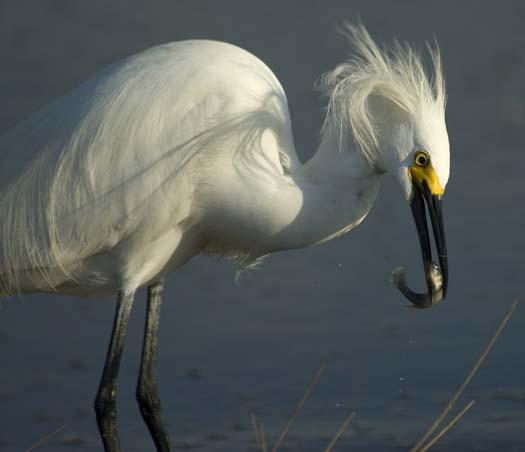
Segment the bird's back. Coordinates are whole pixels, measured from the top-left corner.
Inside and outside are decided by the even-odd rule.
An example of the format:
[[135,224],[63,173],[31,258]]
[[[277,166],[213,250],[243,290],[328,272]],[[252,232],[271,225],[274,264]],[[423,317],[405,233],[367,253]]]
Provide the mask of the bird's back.
[[291,161],[295,161],[286,100],[281,86],[270,70],[253,55],[233,45],[210,41],[185,41],[156,47],[112,65],[5,134],[0,139],[0,224],[2,235],[0,246],[0,270],[4,291],[52,289],[64,280],[78,278],[79,262],[102,253],[124,253],[115,261],[132,259],[134,247],[139,249],[157,238],[193,213],[195,188],[213,177],[213,165],[206,165],[206,161],[216,161],[236,148],[244,153],[259,128],[273,127]]

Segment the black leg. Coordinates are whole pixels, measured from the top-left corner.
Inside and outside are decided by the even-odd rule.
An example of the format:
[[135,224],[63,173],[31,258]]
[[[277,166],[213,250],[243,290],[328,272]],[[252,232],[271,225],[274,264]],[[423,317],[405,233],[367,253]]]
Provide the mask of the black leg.
[[117,385],[118,372],[130,313],[134,298],[134,294],[125,294],[119,292],[110,343],[108,349],[104,368],[101,380],[95,401],[95,407],[97,422],[104,446],[105,452],[120,452],[117,425],[117,411],[116,407]]
[[170,442],[164,426],[161,414],[161,408],[156,379],[156,355],[158,340],[158,331],[160,316],[160,309],[162,298],[163,280],[148,287],[148,292],[146,322],[140,373],[136,393],[138,402],[142,416],[148,428],[156,446],[158,452],[171,452]]

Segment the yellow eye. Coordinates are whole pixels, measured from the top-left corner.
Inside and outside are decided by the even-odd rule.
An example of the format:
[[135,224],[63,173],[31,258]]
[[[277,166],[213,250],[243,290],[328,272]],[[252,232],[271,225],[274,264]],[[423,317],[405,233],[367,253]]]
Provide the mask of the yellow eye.
[[415,154],[414,158],[414,162],[417,166],[422,167],[426,167],[429,162],[430,158],[427,152],[423,151],[417,151]]

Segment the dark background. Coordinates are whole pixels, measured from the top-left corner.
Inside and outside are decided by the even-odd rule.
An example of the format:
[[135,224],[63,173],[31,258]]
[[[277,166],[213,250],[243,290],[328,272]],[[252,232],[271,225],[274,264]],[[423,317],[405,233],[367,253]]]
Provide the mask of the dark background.
[[[319,247],[271,256],[260,269],[234,282],[235,264],[200,256],[168,279],[160,336],[159,378],[165,415],[171,435],[179,447],[232,451],[254,449],[248,414],[255,411],[273,440],[323,357],[331,362],[289,435],[287,450],[320,451],[350,411],[358,409],[358,416],[337,450],[405,450],[422,433],[466,374],[512,300],[523,296],[524,198],[525,52],[525,4],[521,1],[228,1],[12,1],[0,1],[0,133],[112,62],[157,44],[189,38],[208,38],[232,42],[254,53],[273,69],[288,94],[297,151],[304,160],[316,151],[324,103],[313,89],[316,78],[346,57],[347,45],[333,30],[341,21],[361,19],[378,41],[409,40],[423,48],[425,41],[436,38],[443,52],[449,96],[447,113],[452,159],[445,209],[451,275],[448,301],[428,311],[411,310],[388,280],[391,269],[406,264],[413,285],[421,282],[419,247],[409,209],[393,181],[386,175],[379,198],[366,221],[350,234]],[[92,407],[112,322],[114,302],[38,295],[0,302],[0,450],[20,452],[65,423],[67,427],[43,446],[40,451],[101,450]],[[523,356],[525,316],[521,305],[467,392],[464,403],[475,397],[477,403],[439,447],[452,451],[525,451],[525,366]],[[144,305],[142,292],[134,310],[120,380],[120,426],[123,451],[150,451],[153,447],[136,408],[134,392],[141,342]]]

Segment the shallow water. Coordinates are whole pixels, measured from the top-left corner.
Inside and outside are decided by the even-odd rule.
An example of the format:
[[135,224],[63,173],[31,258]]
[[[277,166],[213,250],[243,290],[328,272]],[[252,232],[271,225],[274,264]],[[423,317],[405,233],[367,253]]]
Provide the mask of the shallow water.
[[[160,3],[51,2],[8,1],[0,3],[0,50],[4,63],[0,72],[0,130],[6,129],[110,62],[157,43],[193,37],[208,37],[233,42],[252,51],[272,67],[288,94],[298,152],[306,159],[315,151],[323,101],[310,89],[315,79],[345,56],[345,44],[331,31],[341,18],[360,18],[381,41],[396,37],[421,43],[436,36],[444,55],[449,94],[447,117],[453,160],[445,207],[451,273],[448,301],[427,311],[409,309],[389,280],[390,271],[399,265],[407,266],[409,284],[416,285],[421,275],[419,248],[409,209],[394,183],[386,178],[375,206],[363,225],[339,240],[314,248],[269,257],[261,269],[233,283],[234,264],[199,257],[168,279],[161,327],[159,377],[165,417],[173,438],[180,449],[231,451],[255,450],[248,413],[255,412],[272,439],[283,425],[321,359],[329,358],[329,365],[293,427],[282,450],[320,451],[351,410],[359,412],[347,434],[339,441],[337,450],[373,451],[406,450],[418,438],[463,379],[514,297],[523,297],[524,195],[525,58],[525,33],[522,26],[525,8],[520,1],[480,2],[389,2],[383,1],[281,2],[178,2],[177,6]],[[34,295],[4,303],[0,315],[0,405],[0,450],[21,451],[63,424],[68,426],[38,451],[100,450],[92,406],[112,321],[114,302]],[[525,366],[522,350],[525,327],[525,309],[521,305],[457,407],[461,407],[473,398],[478,402],[434,450],[461,451],[525,450]],[[144,306],[142,293],[135,307],[121,372],[119,408],[122,450],[148,451],[153,449],[133,399],[139,356]]]

